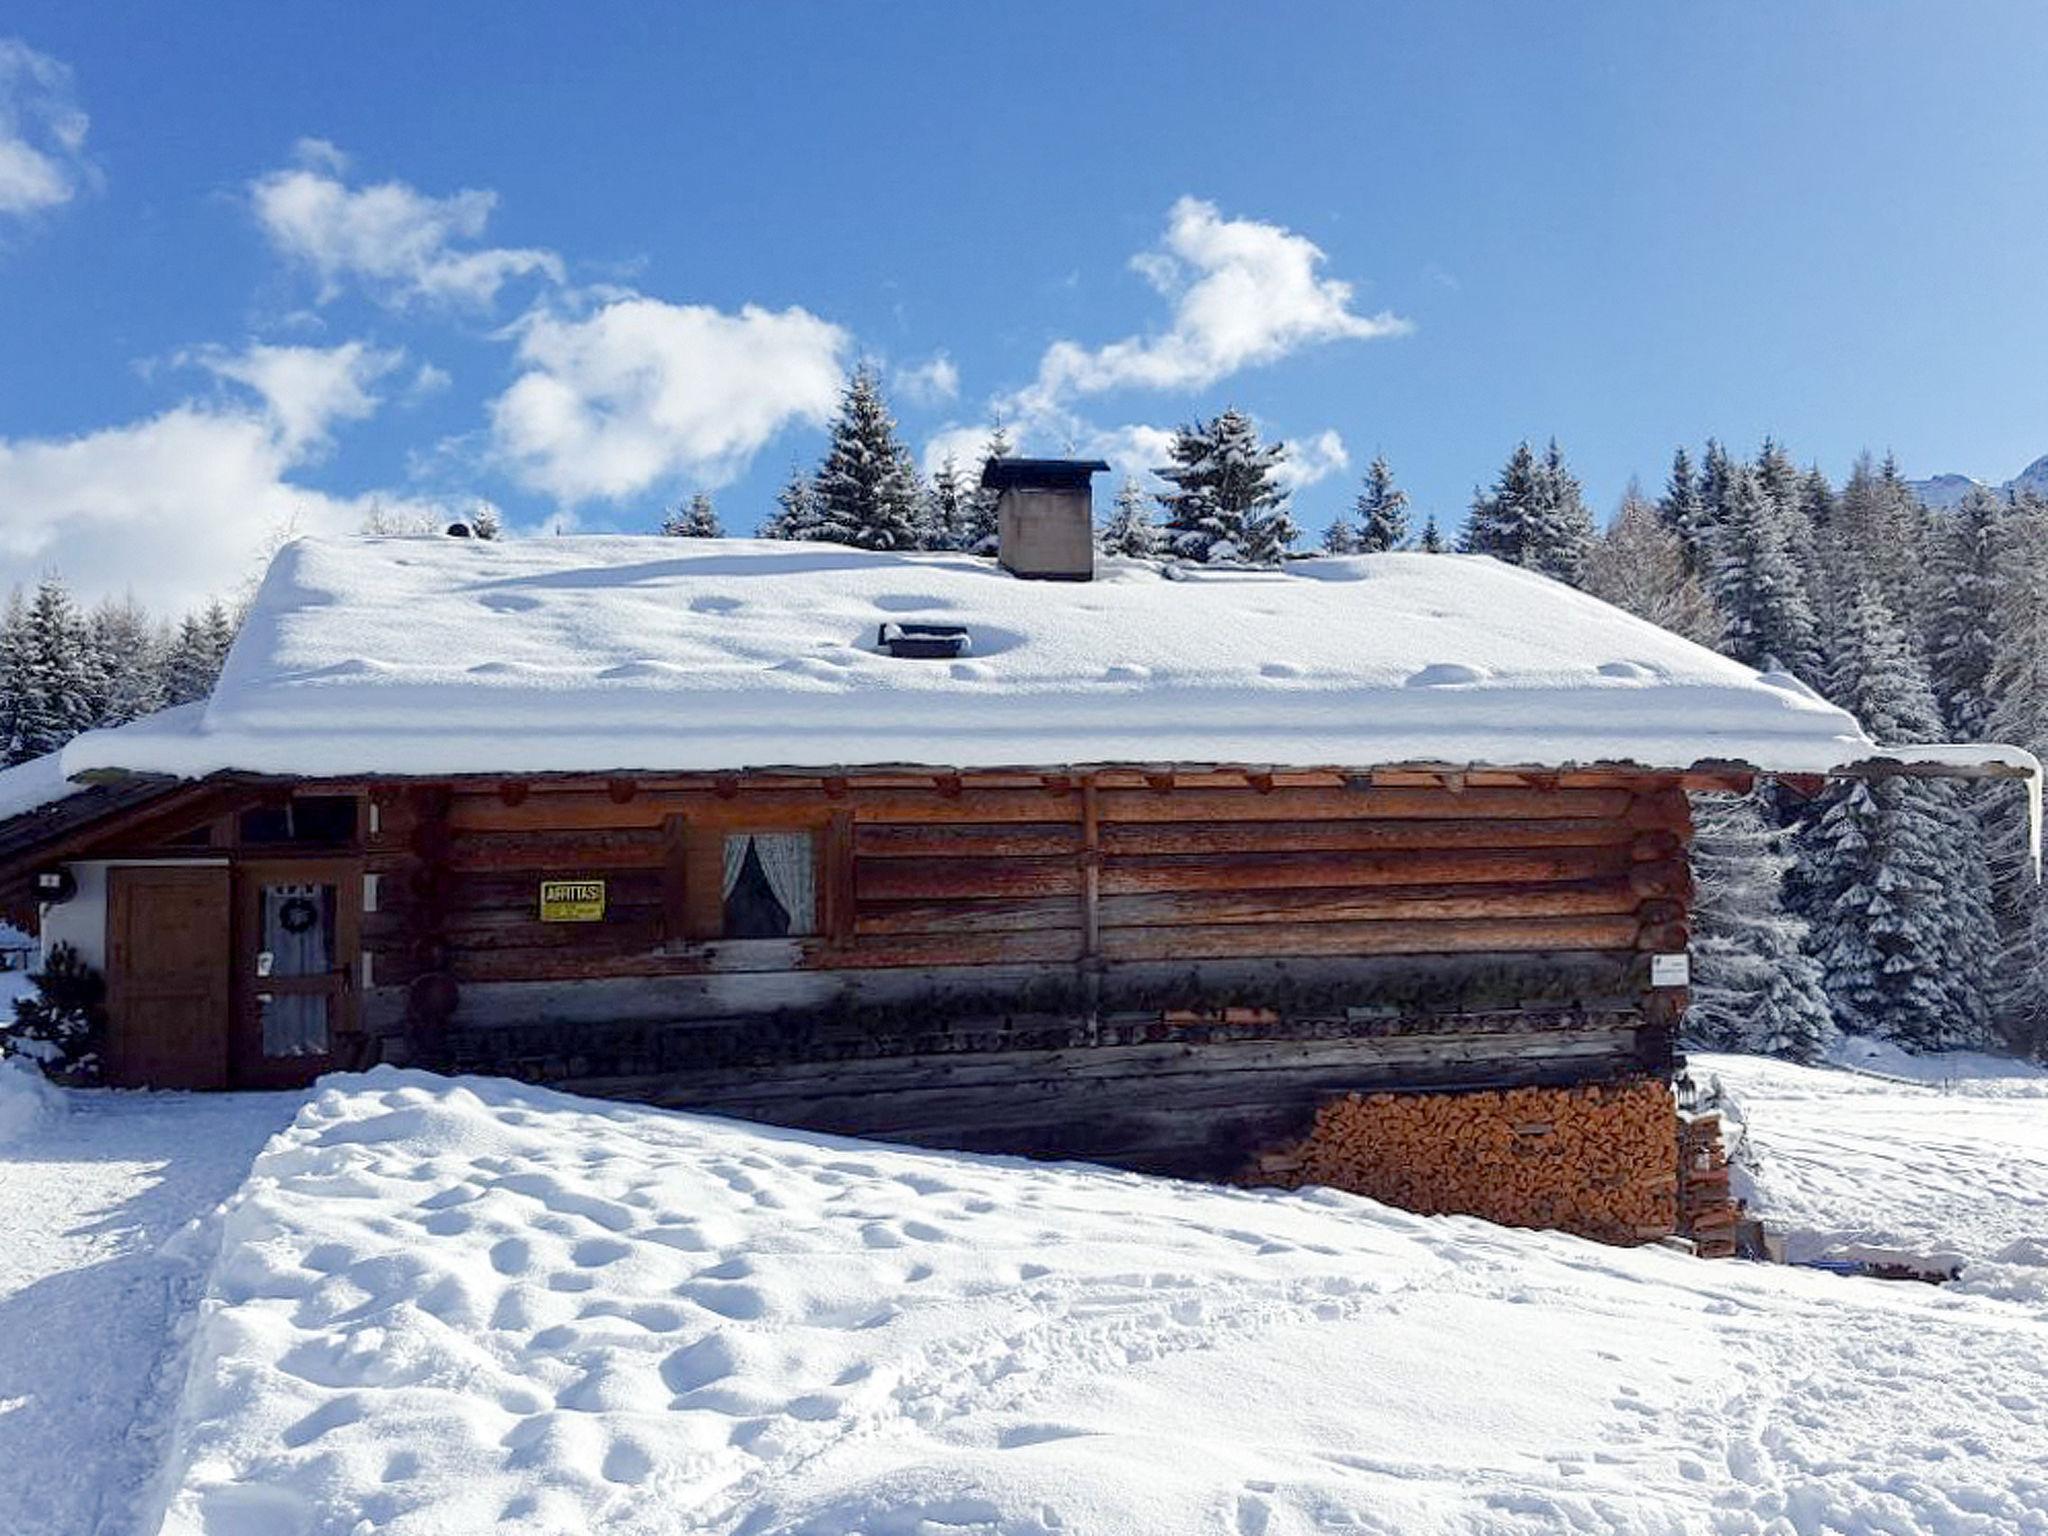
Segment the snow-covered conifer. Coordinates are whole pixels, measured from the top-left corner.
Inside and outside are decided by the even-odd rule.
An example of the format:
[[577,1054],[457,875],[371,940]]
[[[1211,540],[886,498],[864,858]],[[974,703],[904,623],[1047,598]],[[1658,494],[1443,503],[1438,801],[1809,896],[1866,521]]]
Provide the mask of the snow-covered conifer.
[[924,542],[926,547],[937,550],[958,551],[970,547],[973,492],[953,456],[949,454],[944,457],[926,490],[924,512]]
[[1487,554],[1575,585],[1580,582],[1593,535],[1592,521],[1579,482],[1566,465],[1560,448],[1553,439],[1540,461],[1526,442],[1519,444],[1489,490],[1476,493],[1461,548],[1470,553]]
[[[1692,921],[1692,987],[1684,1025],[1688,1039],[1707,1049],[1760,1052],[1808,1062],[1820,1058],[1834,1031],[1819,964],[1805,951],[1807,924],[1785,908],[1782,885],[1792,857],[1782,848],[1782,838],[1757,796],[1716,793],[1694,795],[1691,864],[1696,890]],[[1676,535],[1661,527],[1657,530],[1676,544]]]
[[2000,572],[1999,527],[2005,505],[1992,492],[1979,487],[1929,533],[1927,571],[1928,621],[1926,643],[1931,683],[1948,732],[1958,741],[1984,740],[1992,707],[1990,681],[1997,651],[1997,598]]
[[1098,546],[1105,555],[1152,559],[1159,553],[1160,531],[1152,519],[1150,500],[1135,478],[1127,476],[1118,492],[1109,518],[1098,535]]
[[1360,552],[1360,541],[1358,531],[1351,522],[1347,512],[1340,509],[1326,528],[1320,542],[1324,553],[1332,555],[1351,555]]
[[[1998,641],[1988,685],[1991,706],[1986,728],[1991,739],[2019,745],[2040,754],[2048,753],[2048,503],[2023,493],[1998,521],[1996,543],[1997,582],[1993,622]],[[1995,883],[2000,948],[1995,966],[1996,1010],[2002,1027],[2013,1044],[2036,1054],[2048,1055],[2048,898],[2032,877],[2026,804],[2016,789],[1987,787],[1982,808]]]
[[103,689],[97,704],[96,723],[105,726],[125,724],[163,708],[164,658],[168,638],[137,602],[131,598],[117,602],[109,599],[94,610],[89,621],[89,642]]
[[13,705],[8,760],[17,763],[52,752],[95,723],[95,696],[100,690],[86,626],[62,581],[52,575],[39,582],[22,615],[21,628],[7,646]]
[[1688,573],[1703,583],[1710,577],[1712,518],[1701,495],[1690,456],[1684,446],[1675,450],[1664,493],[1658,504],[1658,512],[1667,529],[1679,540]]
[[1190,561],[1241,560],[1250,563],[1277,563],[1298,534],[1288,509],[1288,494],[1277,475],[1285,456],[1284,444],[1263,444],[1250,417],[1232,407],[1212,419],[1192,423],[1179,430],[1171,449],[1172,463],[1156,471],[1170,488],[1158,498],[1165,514],[1166,545],[1171,554]]
[[[1952,783],[1889,778],[1838,780],[1825,791],[1800,834],[1795,888],[1798,905],[1807,917],[1837,1024],[1850,1032],[1882,1035],[1918,1051],[1984,1044],[1988,1014],[1983,972],[1990,953],[1981,851],[1969,806]],[[1847,603],[1828,691],[1879,742],[1925,742],[1940,733],[1935,704],[1918,657],[1874,581],[1864,583]]]
[[1368,469],[1363,488],[1355,504],[1357,519],[1357,547],[1361,553],[1385,552],[1402,547],[1409,537],[1408,510],[1409,496],[1396,484],[1384,456],[1376,455]]
[[819,516],[812,477],[793,465],[789,477],[776,495],[777,510],[757,527],[757,536],[764,539],[805,540],[819,537]]
[[992,428],[975,475],[975,482],[968,494],[967,503],[968,517],[961,546],[966,552],[983,555],[994,555],[998,552],[999,538],[998,508],[1000,492],[979,484],[981,472],[989,461],[1011,457],[1015,449],[1007,429],[999,420]]
[[1717,522],[1714,596],[1727,626],[1722,649],[1750,666],[1776,665],[1813,684],[1822,675],[1817,621],[1805,588],[1803,572],[1794,551],[1795,532],[1786,521],[1794,513],[1766,493],[1761,477],[1749,465],[1731,464],[1723,484]]
[[1436,516],[1432,512],[1426,518],[1416,546],[1423,553],[1437,554],[1446,552],[1446,544],[1440,532]]
[[165,665],[164,693],[166,705],[178,705],[207,699],[217,682],[234,637],[235,623],[224,606],[216,600],[202,613],[188,614],[181,623],[167,655]]
[[843,393],[839,413],[831,428],[831,442],[814,484],[820,527],[817,536],[871,550],[909,550],[920,544],[919,490],[915,470],[881,394],[878,376],[871,367],[858,367]]
[[711,499],[706,493],[698,492],[685,503],[667,513],[659,530],[663,536],[695,538],[722,538],[723,531]]

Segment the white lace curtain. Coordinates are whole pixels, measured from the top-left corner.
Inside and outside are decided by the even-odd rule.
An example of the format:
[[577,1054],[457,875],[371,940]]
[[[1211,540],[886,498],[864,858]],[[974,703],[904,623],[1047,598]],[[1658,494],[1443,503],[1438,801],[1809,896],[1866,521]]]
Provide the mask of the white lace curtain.
[[743,871],[749,846],[754,850],[771,891],[789,916],[789,933],[794,936],[815,932],[816,882],[812,837],[806,832],[740,834],[728,836],[724,846],[722,895],[729,899]]

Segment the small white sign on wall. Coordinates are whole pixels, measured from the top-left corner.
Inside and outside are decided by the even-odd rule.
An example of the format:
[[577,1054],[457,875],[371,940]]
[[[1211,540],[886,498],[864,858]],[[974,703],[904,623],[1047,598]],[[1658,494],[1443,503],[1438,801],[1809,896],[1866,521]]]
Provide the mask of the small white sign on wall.
[[1657,987],[1681,987],[1689,985],[1690,976],[1689,955],[1685,953],[1654,954],[1651,959],[1651,985]]

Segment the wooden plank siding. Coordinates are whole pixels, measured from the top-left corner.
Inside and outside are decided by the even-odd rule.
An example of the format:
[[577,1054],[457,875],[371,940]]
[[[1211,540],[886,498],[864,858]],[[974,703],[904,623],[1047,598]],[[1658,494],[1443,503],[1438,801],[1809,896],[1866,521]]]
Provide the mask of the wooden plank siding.
[[[823,932],[761,962],[763,972],[1077,961],[1186,957],[1631,950],[1673,940],[1684,907],[1683,796],[1656,783],[1549,788],[1293,785],[1096,788],[1079,777],[1046,782],[1015,782],[780,784],[658,789],[541,782],[512,794],[495,781],[451,785],[434,848],[421,850],[415,796],[386,794],[368,852],[387,894],[365,929],[383,981],[402,987],[427,970],[443,970],[458,984],[745,971],[746,953],[699,936],[716,919],[718,846],[726,829],[806,826],[822,839]],[[535,905],[541,879],[604,877],[610,905],[601,925],[541,924]],[[438,944],[409,943],[431,908]]]
[[[1687,806],[1677,775],[1442,776],[1123,770],[1094,773],[761,775],[371,784],[378,813],[365,850],[381,899],[364,924],[379,986],[367,1014],[385,1035],[414,1033],[451,1065],[540,1078],[587,1090],[941,1145],[1103,1157],[1182,1172],[1220,1171],[1232,1150],[1284,1134],[1330,1088],[1553,1081],[1667,1071],[1683,993],[1648,990],[1648,952],[1685,947]],[[727,831],[800,828],[819,838],[819,933],[785,941],[719,941],[721,847]],[[608,882],[603,923],[542,924],[536,908],[541,880],[590,876]],[[421,1020],[420,991],[455,1001],[445,1018]]]

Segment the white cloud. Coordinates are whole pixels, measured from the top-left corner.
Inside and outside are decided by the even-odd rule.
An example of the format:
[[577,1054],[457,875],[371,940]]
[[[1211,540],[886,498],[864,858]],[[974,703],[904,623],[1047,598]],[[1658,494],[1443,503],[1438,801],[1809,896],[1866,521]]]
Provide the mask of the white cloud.
[[823,423],[837,405],[848,338],[844,330],[796,306],[776,312],[749,305],[735,313],[635,296],[616,300],[579,319],[538,312],[521,322],[518,355],[526,370],[490,407],[492,451],[523,483],[569,506],[593,500],[620,500],[679,476],[708,489],[730,481],[775,434],[794,422]]
[[929,408],[939,406],[958,397],[960,382],[959,371],[947,353],[941,351],[922,364],[896,370],[893,376],[894,388],[914,404]]
[[284,256],[307,265],[318,276],[322,301],[338,296],[346,280],[356,279],[381,301],[398,306],[417,301],[487,307],[509,279],[537,274],[559,284],[564,276],[561,259],[551,250],[478,246],[496,203],[496,193],[470,188],[437,199],[397,180],[352,188],[345,181],[347,158],[325,140],[302,140],[296,150],[297,166],[265,174],[250,186],[253,209],[267,237]]
[[1410,323],[1388,312],[1365,316],[1353,310],[1353,288],[1348,282],[1319,275],[1325,254],[1307,238],[1275,224],[1223,217],[1213,203],[1185,196],[1173,205],[1162,245],[1132,258],[1132,266],[1173,303],[1171,321],[1164,330],[1091,348],[1071,340],[1056,341],[1043,355],[1036,380],[1006,403],[1010,414],[1031,419],[1060,410],[1072,398],[1124,387],[1185,390],[1204,387],[1245,368],[1271,363],[1309,345],[1345,339],[1364,340],[1406,333]]
[[408,399],[419,400],[443,392],[452,386],[452,377],[448,371],[428,362],[423,362],[418,369],[406,392]]
[[1312,436],[1287,440],[1287,456],[1280,468],[1277,478],[1291,491],[1296,491],[1349,469],[1350,456],[1341,435],[1335,429],[1325,429]]
[[149,418],[67,439],[0,440],[0,502],[9,512],[0,526],[0,587],[35,580],[48,570],[59,570],[85,599],[131,591],[149,605],[170,613],[237,590],[283,529],[296,533],[353,532],[374,507],[425,511],[425,503],[390,495],[338,497],[290,481],[297,460],[278,422],[263,408],[210,407],[187,404]]
[[65,204],[95,173],[83,150],[90,119],[77,105],[70,68],[14,39],[0,39],[0,216],[29,214]]
[[919,458],[927,476],[934,474],[948,457],[953,459],[957,471],[971,478],[978,475],[991,429],[984,425],[949,424],[930,434]]
[[254,345],[240,352],[203,347],[176,358],[240,387],[212,401],[186,403],[150,417],[73,437],[0,441],[0,590],[57,569],[87,599],[130,591],[158,610],[175,613],[217,595],[234,595],[283,534],[353,532],[374,514],[389,521],[440,527],[450,514],[437,500],[384,492],[337,496],[296,482],[291,476],[325,451],[338,424],[370,417],[380,403],[371,386],[401,365],[404,354],[353,342],[330,348]]
[[375,349],[357,340],[332,348],[256,344],[237,354],[213,347],[186,354],[184,359],[254,391],[261,399],[285,453],[296,456],[325,445],[335,423],[369,418],[380,403],[369,387],[404,362],[403,351]]

